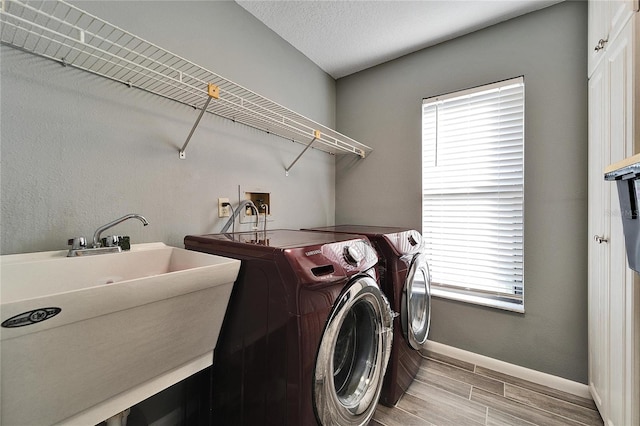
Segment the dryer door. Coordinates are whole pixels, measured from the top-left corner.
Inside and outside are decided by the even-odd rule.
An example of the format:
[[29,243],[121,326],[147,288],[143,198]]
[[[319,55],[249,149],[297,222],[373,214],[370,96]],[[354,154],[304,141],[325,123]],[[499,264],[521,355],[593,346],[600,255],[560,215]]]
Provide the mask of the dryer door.
[[327,322],[320,344],[315,366],[313,390],[315,412],[321,425],[366,425],[373,415],[378,401],[391,349],[392,339],[392,314],[389,304],[374,279],[368,276],[362,276],[352,281],[345,289],[335,304]]
[[430,324],[431,296],[431,283],[430,274],[425,253],[418,253],[412,260],[411,264],[403,292],[401,308],[401,319],[403,332],[411,348],[419,350],[426,341],[428,335]]

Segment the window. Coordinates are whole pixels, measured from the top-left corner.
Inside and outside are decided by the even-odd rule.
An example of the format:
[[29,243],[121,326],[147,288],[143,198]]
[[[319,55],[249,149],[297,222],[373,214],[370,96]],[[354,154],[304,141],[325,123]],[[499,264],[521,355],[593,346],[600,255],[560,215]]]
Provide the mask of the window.
[[423,100],[422,141],[423,188],[422,219],[422,230],[432,277],[432,295],[524,312],[523,257],[524,144],[524,79],[520,77],[476,88]]

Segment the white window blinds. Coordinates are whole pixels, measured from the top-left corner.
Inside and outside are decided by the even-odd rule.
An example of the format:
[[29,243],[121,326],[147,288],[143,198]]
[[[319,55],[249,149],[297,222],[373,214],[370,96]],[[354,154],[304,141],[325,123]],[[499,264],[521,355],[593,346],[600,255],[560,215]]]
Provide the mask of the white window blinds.
[[523,312],[523,224],[524,158],[524,80],[520,77],[514,79],[438,97],[423,100],[422,146],[423,150],[423,181],[422,228],[433,281],[433,294],[446,297]]

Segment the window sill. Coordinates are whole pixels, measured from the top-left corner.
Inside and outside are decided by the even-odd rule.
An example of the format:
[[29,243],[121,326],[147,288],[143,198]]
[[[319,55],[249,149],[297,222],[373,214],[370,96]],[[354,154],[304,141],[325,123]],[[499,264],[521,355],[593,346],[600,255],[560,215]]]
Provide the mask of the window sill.
[[478,296],[469,294],[465,294],[432,286],[431,291],[431,296],[452,300],[494,308],[519,313],[524,314],[525,311],[524,306],[524,302],[520,303],[503,300],[496,297]]

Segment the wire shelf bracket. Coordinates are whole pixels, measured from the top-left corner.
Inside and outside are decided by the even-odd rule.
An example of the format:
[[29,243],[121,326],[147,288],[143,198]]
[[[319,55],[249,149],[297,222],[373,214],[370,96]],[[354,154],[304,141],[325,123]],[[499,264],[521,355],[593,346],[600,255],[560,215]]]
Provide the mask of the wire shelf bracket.
[[198,117],[179,153],[181,159],[185,159],[185,150],[206,111],[207,112],[307,146],[304,150],[285,171],[287,173],[309,147],[333,154],[353,154],[363,158],[373,149],[330,128],[318,123],[196,64],[97,17],[62,0],[1,0],[0,15],[1,31],[0,42],[5,45],[59,62],[66,66],[79,69],[137,88],[200,110]]
[[302,156],[311,146],[315,141],[321,137],[321,132],[315,129],[313,138],[310,142],[289,166],[289,167],[285,168],[285,175],[289,177],[289,172],[291,169]]
[[208,97],[189,134],[181,149],[179,151],[179,159],[185,159],[186,157],[185,150],[191,139],[195,131],[208,107],[211,100],[215,98],[215,99],[219,99],[219,87],[213,84],[209,83],[208,86]]

